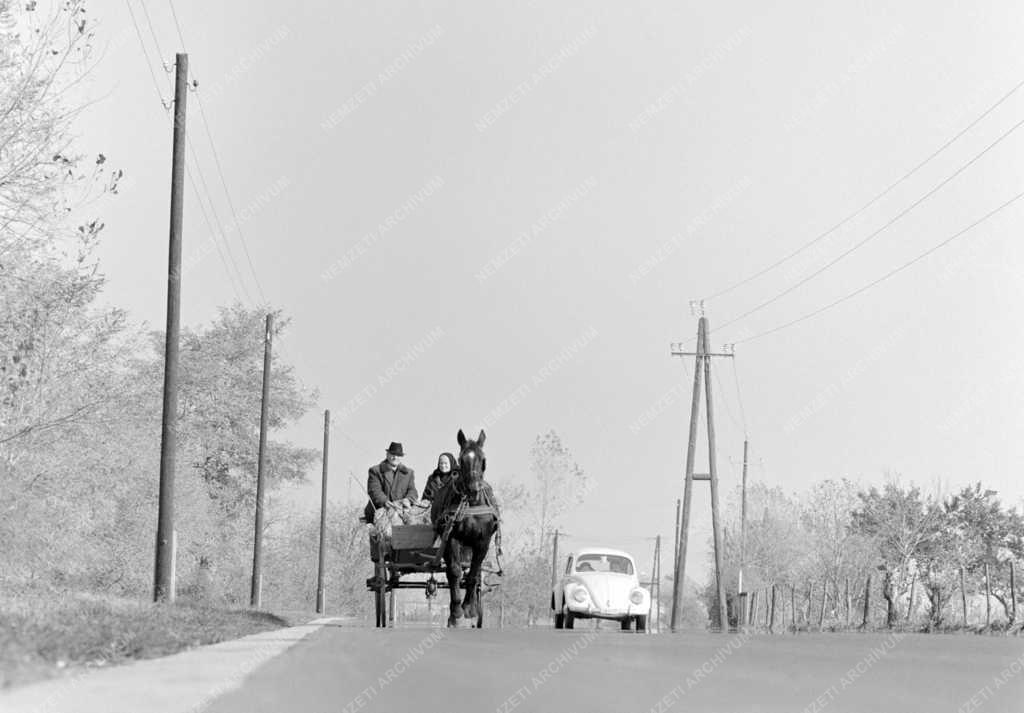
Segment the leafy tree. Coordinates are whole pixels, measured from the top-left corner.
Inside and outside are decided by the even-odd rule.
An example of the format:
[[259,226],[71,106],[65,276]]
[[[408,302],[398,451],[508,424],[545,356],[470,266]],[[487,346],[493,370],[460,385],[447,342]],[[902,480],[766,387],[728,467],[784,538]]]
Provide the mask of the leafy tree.
[[989,566],[991,592],[1001,604],[1007,620],[1013,623],[1008,579],[1000,576],[1010,559],[1020,560],[1024,555],[1024,519],[1014,510],[1004,509],[995,491],[983,488],[979,482],[947,498],[942,505],[942,515],[944,519],[943,536],[938,540],[934,559],[938,560],[931,565],[937,570],[944,562],[946,566],[946,580],[954,579],[955,572],[960,566],[981,590],[985,565]]
[[533,481],[526,487],[513,491],[505,498],[514,509],[522,509],[527,515],[529,523],[526,529],[533,537],[537,554],[543,556],[559,518],[567,509],[583,501],[587,485],[586,476],[556,432],[552,430],[537,436],[530,453],[530,470]]
[[[860,505],[852,512],[851,530],[866,538],[874,544],[877,567],[883,574],[882,591],[886,604],[886,623],[891,628],[896,624],[898,617],[897,601],[907,584],[911,570],[923,556],[926,546],[933,546],[940,534],[942,522],[941,513],[933,504],[925,501],[917,487],[904,489],[894,482],[888,482],[880,492],[875,486],[858,494]],[[937,570],[927,569],[922,574],[922,581],[932,600],[933,614],[940,603],[942,586]]]

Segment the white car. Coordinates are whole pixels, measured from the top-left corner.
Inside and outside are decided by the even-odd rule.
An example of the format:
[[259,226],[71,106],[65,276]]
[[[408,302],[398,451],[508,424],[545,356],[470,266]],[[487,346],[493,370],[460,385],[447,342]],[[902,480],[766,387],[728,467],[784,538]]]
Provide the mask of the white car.
[[569,555],[563,575],[554,588],[551,601],[556,629],[573,629],[575,619],[597,618],[619,620],[623,630],[629,630],[635,622],[636,631],[646,631],[651,604],[649,592],[640,586],[634,559],[626,552],[604,548],[583,548]]

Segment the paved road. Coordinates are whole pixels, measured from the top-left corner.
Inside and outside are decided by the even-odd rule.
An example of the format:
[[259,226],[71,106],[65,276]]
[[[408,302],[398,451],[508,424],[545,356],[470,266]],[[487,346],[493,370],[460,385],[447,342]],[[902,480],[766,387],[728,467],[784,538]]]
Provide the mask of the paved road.
[[670,711],[879,713],[886,710],[904,713],[1024,712],[1024,640],[1017,638],[908,635],[899,639],[884,635],[829,634],[774,637],[700,634],[648,636],[608,631],[391,629],[381,631],[334,624],[316,632],[252,674],[240,689],[227,694],[208,708],[209,713],[247,713],[452,712],[532,711],[573,713]]

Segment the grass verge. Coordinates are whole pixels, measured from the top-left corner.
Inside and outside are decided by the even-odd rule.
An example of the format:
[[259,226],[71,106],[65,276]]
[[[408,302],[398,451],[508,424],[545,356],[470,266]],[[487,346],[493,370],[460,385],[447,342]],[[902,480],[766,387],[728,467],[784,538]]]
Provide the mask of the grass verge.
[[0,689],[92,668],[108,666],[131,660],[163,656],[187,649],[291,625],[292,621],[266,612],[225,609],[191,603],[155,604],[138,600],[86,593],[34,593],[17,596],[0,594]]

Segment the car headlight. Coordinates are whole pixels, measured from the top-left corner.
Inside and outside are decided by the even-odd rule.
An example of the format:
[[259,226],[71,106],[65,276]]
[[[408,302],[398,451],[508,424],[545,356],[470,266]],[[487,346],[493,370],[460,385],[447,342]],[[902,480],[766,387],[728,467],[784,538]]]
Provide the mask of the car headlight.
[[643,603],[644,599],[644,592],[641,590],[633,590],[629,597],[631,602],[635,605],[639,605]]
[[580,587],[575,587],[572,593],[572,599],[576,602],[581,604],[586,602],[588,598],[587,592],[584,588]]

